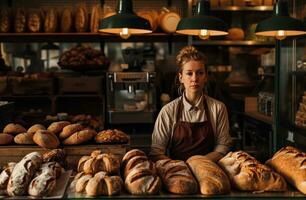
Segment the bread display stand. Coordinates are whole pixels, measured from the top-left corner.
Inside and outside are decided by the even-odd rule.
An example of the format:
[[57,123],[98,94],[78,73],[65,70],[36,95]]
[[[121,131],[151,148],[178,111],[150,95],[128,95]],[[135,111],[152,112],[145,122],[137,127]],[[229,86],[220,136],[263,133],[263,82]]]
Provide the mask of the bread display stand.
[[[123,156],[129,148],[129,144],[106,144],[108,145],[100,144],[95,144],[91,145],[85,145],[67,146],[59,147],[64,149],[67,155],[67,162],[69,169],[77,169],[77,165],[80,158],[85,155],[89,155],[92,151],[96,150],[100,150],[104,153],[111,153],[116,155],[122,158]],[[9,145],[5,146],[0,146],[0,166],[3,166],[9,162],[16,162],[23,158],[27,154],[35,151],[40,153],[44,153],[48,151],[48,149],[45,149],[38,146],[15,145]]]

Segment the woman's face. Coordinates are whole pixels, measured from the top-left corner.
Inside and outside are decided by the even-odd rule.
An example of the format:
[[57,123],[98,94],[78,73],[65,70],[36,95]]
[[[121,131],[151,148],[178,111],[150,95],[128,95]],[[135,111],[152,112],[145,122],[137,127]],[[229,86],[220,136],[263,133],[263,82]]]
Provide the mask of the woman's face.
[[186,94],[196,94],[200,95],[202,92],[204,87],[207,80],[207,75],[205,71],[205,67],[203,63],[204,62],[192,60],[183,65],[182,68],[182,72],[179,73],[179,77],[180,83],[184,84]]

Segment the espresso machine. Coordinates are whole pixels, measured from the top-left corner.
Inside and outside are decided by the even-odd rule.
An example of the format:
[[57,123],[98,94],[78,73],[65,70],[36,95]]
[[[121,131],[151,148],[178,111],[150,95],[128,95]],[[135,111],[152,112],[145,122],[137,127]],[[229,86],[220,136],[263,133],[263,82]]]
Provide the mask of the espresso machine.
[[153,124],[155,120],[156,104],[155,75],[156,76],[155,72],[108,72],[107,75],[106,91],[107,108],[107,122],[109,125],[128,124],[144,124],[149,123]]

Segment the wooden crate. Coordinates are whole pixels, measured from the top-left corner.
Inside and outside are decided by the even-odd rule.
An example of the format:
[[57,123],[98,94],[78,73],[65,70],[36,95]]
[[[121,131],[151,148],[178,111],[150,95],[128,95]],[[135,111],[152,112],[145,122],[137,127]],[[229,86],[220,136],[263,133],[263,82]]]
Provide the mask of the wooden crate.
[[[95,150],[100,150],[104,153],[112,153],[116,155],[117,155],[121,160],[124,155],[129,149],[129,144],[118,144],[114,145],[88,145],[70,146],[66,146],[63,148],[65,151],[67,155],[68,168],[71,169],[76,170],[77,168],[78,161],[82,156],[86,155],[90,155],[91,152]],[[49,150],[36,146],[13,145],[9,146],[1,146],[0,149],[0,166],[4,166],[5,165],[9,162],[17,162],[21,160],[26,154],[36,151],[40,153],[43,153],[49,151]]]

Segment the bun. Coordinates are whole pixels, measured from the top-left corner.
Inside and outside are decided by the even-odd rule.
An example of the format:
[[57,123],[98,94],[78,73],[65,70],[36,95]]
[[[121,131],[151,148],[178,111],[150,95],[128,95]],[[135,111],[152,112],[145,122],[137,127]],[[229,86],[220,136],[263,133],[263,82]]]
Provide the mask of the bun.
[[19,124],[18,124],[11,123],[7,124],[3,130],[3,133],[11,134],[13,135],[17,135],[17,134],[26,132],[26,129],[22,126]]
[[230,193],[230,183],[227,176],[220,167],[213,162],[209,160],[205,159],[205,157],[198,155],[190,157],[186,162],[193,173],[199,184],[201,194],[209,195]]
[[163,159],[165,160],[160,160],[156,162],[156,168],[158,172],[158,173],[162,179],[163,185],[165,186],[166,190],[172,193],[177,194],[193,194],[197,193],[198,189],[198,187],[197,183],[185,162],[184,161],[167,159],[167,160]]
[[306,194],[306,153],[303,152],[293,147],[289,146],[287,147],[281,148],[280,150],[275,153],[271,160],[270,159],[267,163],[271,166],[279,173],[291,184],[304,194]]
[[54,149],[58,147],[60,143],[56,135],[51,132],[47,130],[39,130],[34,134],[33,139],[34,142],[41,147],[49,149]]
[[70,124],[66,126],[61,130],[63,131],[59,134],[59,138],[61,139],[64,139],[70,136],[74,133],[82,130],[83,128],[83,126],[79,124]]
[[69,125],[71,123],[67,121],[60,121],[58,122],[54,122],[49,126],[47,130],[55,134],[57,134],[61,132],[65,126]]
[[11,144],[13,142],[14,138],[15,137],[9,134],[4,133],[0,133],[0,145],[4,145]]
[[34,135],[36,131],[41,130],[46,130],[45,126],[44,126],[40,124],[36,124],[32,126],[27,130],[27,133],[31,134],[33,136]]
[[33,140],[33,135],[32,135],[28,133],[21,133],[17,135],[14,138],[14,142],[17,144],[35,144],[35,142]]
[[245,152],[241,151],[235,152],[229,152],[226,156],[219,160],[218,164],[222,167],[229,177],[231,182],[234,187],[240,190],[247,191],[283,191],[287,190],[287,185],[284,179],[278,174],[265,165],[262,164],[256,160],[256,159]]

